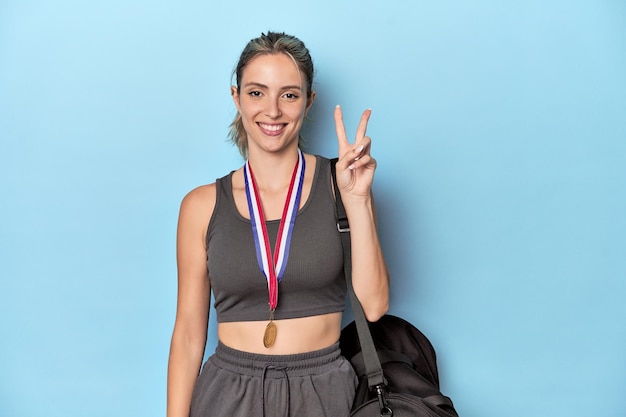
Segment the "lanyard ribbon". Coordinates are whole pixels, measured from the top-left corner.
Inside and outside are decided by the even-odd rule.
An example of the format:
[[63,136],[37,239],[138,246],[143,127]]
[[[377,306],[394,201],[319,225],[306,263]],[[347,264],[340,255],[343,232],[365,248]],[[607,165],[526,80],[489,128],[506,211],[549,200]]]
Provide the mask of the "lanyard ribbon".
[[305,163],[302,151],[298,148],[298,160],[293,172],[280,222],[273,258],[261,201],[257,185],[248,160],[244,166],[244,174],[246,194],[250,216],[252,232],[254,240],[258,264],[267,281],[268,287],[270,311],[274,311],[278,303],[278,285],[285,272],[292,234],[296,219],[303,186]]

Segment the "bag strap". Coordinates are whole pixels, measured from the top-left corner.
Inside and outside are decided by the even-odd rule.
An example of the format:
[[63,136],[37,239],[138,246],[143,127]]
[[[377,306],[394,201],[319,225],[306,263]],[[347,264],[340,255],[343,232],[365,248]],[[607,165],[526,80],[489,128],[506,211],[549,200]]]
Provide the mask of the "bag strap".
[[337,221],[337,227],[340,234],[344,255],[344,272],[347,284],[347,290],[349,295],[362,353],[369,387],[371,389],[386,388],[386,383],[383,373],[381,364],[361,305],[354,291],[352,284],[352,262],[351,251],[350,230],[348,220],[337,183],[336,174],[336,163],[338,158],[331,159],[331,172],[335,194]]

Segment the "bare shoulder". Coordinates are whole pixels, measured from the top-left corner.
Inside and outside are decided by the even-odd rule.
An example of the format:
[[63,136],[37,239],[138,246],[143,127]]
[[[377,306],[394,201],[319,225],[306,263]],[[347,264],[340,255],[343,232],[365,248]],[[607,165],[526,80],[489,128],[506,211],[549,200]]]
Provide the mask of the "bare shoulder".
[[216,183],[200,186],[187,193],[181,202],[179,218],[179,227],[190,228],[197,230],[205,231],[213,212],[216,201]]
[[185,207],[185,209],[200,209],[204,206],[205,207],[214,205],[216,196],[216,182],[211,184],[203,185],[195,188],[186,194],[181,203],[181,207]]

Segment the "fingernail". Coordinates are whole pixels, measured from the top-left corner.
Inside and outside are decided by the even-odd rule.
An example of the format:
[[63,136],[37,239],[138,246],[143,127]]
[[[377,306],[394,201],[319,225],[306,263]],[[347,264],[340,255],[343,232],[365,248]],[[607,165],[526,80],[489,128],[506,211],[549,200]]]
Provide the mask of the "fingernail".
[[353,170],[354,169],[354,165],[352,164],[348,166],[348,169]]
[[359,153],[363,151],[364,147],[365,146],[361,145],[355,150],[355,153]]
[[340,108],[341,107],[338,103],[336,106],[336,108]]

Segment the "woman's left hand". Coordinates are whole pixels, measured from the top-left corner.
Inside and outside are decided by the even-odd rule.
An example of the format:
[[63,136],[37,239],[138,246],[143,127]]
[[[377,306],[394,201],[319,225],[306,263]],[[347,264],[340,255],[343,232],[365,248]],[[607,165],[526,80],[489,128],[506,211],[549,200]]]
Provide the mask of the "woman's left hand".
[[346,134],[341,107],[337,106],[334,111],[334,115],[339,152],[339,159],[336,166],[338,185],[344,199],[348,197],[361,198],[369,198],[371,190],[376,163],[375,159],[371,157],[370,153],[371,147],[371,138],[366,135],[367,126],[371,113],[371,109],[365,110],[362,115],[358,126],[354,143],[350,144]]

